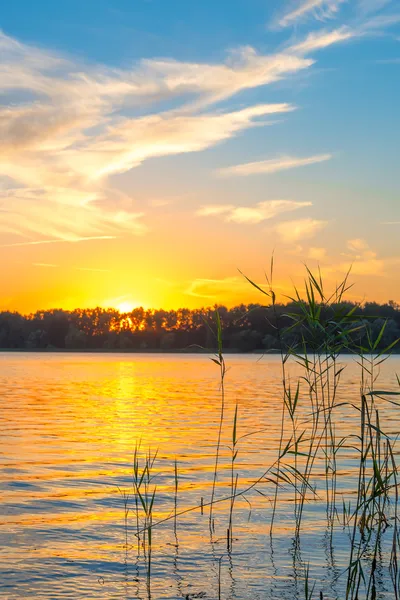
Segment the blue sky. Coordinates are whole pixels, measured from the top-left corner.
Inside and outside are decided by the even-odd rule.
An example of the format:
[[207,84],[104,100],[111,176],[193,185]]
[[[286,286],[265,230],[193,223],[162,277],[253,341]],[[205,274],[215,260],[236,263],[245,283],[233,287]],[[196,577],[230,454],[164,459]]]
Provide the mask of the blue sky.
[[[332,285],[352,263],[357,299],[400,300],[397,272],[400,264],[398,163],[400,68],[400,4],[393,0],[340,0],[236,1],[96,0],[58,2],[15,0],[3,8],[0,25],[0,131],[3,142],[0,151],[0,240],[4,251],[1,260],[10,285],[0,301],[2,308],[33,310],[42,306],[117,303],[173,306],[246,301],[254,298],[237,272],[238,267],[257,279],[274,249],[281,269],[278,282],[284,294],[288,279],[296,279],[304,260],[314,267],[319,264]],[[29,294],[20,282],[26,277]]]

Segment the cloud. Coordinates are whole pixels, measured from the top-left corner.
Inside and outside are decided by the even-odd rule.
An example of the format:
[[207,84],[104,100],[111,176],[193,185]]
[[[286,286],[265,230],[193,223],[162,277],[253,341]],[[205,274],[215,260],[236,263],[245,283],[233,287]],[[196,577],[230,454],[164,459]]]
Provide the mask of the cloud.
[[371,18],[362,24],[359,29],[361,33],[379,33],[382,29],[394,26],[400,22],[400,14],[383,14],[381,15],[377,15]]
[[363,14],[367,14],[379,11],[392,2],[392,0],[358,0],[358,10]]
[[376,252],[371,249],[367,241],[361,238],[356,238],[347,241],[347,247],[350,252],[348,255],[349,260],[332,266],[329,271],[347,272],[350,270],[353,275],[384,275],[385,260],[379,259]]
[[32,262],[33,266],[47,268],[58,268],[58,265],[54,264],[46,263],[33,263]]
[[[217,64],[181,62],[169,59],[139,61],[130,69],[115,69],[100,65],[86,65],[22,43],[0,32],[0,99],[0,175],[3,179],[0,200],[5,207],[0,213],[0,231],[6,234],[28,238],[27,243],[37,236],[50,240],[143,234],[147,231],[146,216],[133,200],[110,185],[110,176],[135,168],[151,158],[205,150],[249,128],[267,125],[270,115],[288,113],[296,108],[288,103],[252,105],[235,111],[217,111],[211,106],[244,90],[267,85],[311,66],[314,60],[288,52],[278,52],[263,56],[248,46],[229,52],[225,62]],[[153,110],[153,106],[174,99],[174,110]]]
[[303,54],[306,54],[315,50],[323,49],[337,43],[345,41],[352,38],[356,35],[356,32],[345,26],[344,26],[337,29],[329,31],[325,30],[310,33],[302,42],[290,47],[292,51]]
[[[247,281],[240,277],[227,277],[229,278],[217,279],[206,279],[198,278],[191,282],[185,292],[188,295],[215,301],[228,296],[233,297],[243,297],[244,293],[248,295],[249,291],[252,291]],[[263,288],[262,283],[259,287]],[[267,286],[264,287],[267,291]]]
[[311,202],[298,202],[290,200],[270,200],[258,203],[254,206],[240,206],[236,207],[232,205],[210,205],[201,207],[196,214],[199,216],[219,216],[223,215],[225,221],[243,224],[256,224],[273,218],[281,214],[313,205]]
[[355,275],[382,275],[384,268],[385,264],[383,260],[375,258],[371,258],[369,259],[365,259],[357,260],[352,263],[345,263],[339,266],[339,270],[343,272],[347,272],[351,266],[351,273]]
[[377,256],[376,252],[371,250],[368,243],[363,239],[357,238],[348,241],[347,245],[348,249],[352,252],[355,260],[364,260],[368,261],[375,260]]
[[326,221],[306,218],[297,220],[283,222],[276,225],[274,228],[284,243],[294,243],[313,237],[318,232],[327,226],[328,222]]
[[315,260],[319,261],[323,260],[326,256],[327,252],[326,248],[320,247],[310,247],[308,253],[308,257]]
[[70,157],[69,162],[76,172],[82,171],[81,175],[96,179],[112,174],[124,172],[139,165],[144,161],[151,158],[204,150],[232,137],[237,133],[249,128],[259,126],[266,123],[257,119],[273,114],[290,112],[293,108],[290,104],[277,104],[255,105],[238,111],[222,113],[216,112],[196,115],[178,114],[174,112],[147,116],[133,120],[125,119],[81,148],[79,154]]
[[141,62],[139,66],[140,79],[144,80],[149,79],[153,82],[154,90],[157,90],[157,81],[161,92],[167,95],[198,94],[201,99],[196,101],[195,105],[207,105],[230,97],[245,89],[249,89],[273,83],[290,74],[300,71],[309,67],[313,64],[312,60],[296,56],[292,53],[279,52],[269,55],[260,55],[251,46],[243,46],[228,53],[226,64],[186,63],[173,60],[146,60]]
[[381,259],[375,258],[359,258],[352,261],[343,262],[332,266],[329,270],[334,272],[337,271],[342,273],[346,273],[350,270],[352,275],[383,275],[384,273],[385,262]]
[[[111,271],[108,269],[97,268],[85,267],[71,267],[75,270],[82,271],[95,272],[106,273]],[[33,266],[47,268],[60,268],[60,265],[48,263],[33,263],[32,262]]]
[[324,162],[332,158],[332,154],[321,154],[303,158],[288,156],[248,163],[240,164],[220,169],[216,172],[222,176],[229,176],[233,175],[242,176],[246,176],[256,174],[261,174],[265,173],[270,174],[285,170]]
[[200,207],[196,213],[197,216],[202,216],[206,217],[211,216],[218,216],[225,213],[230,212],[235,209],[235,205],[207,205]]
[[362,252],[366,251],[369,247],[368,243],[364,240],[360,238],[356,238],[348,241],[347,244],[348,249],[354,252]]
[[[289,113],[297,108],[287,102],[243,106],[238,110],[215,108],[217,104],[245,91],[266,86],[309,69],[315,62],[307,53],[347,39],[351,34],[350,29],[340,28],[332,32],[323,31],[310,35],[302,42],[264,55],[249,46],[233,49],[222,62],[182,62],[170,58],[140,60],[127,69],[111,68],[101,64],[88,64],[22,43],[0,31],[0,232],[9,236],[22,236],[26,243],[92,238],[104,236],[141,235],[147,232],[146,214],[134,199],[118,190],[112,176],[140,166],[145,161],[158,157],[203,151],[232,138],[248,129],[270,124],[272,115]],[[302,159],[286,157],[223,169],[220,174],[268,173],[330,159],[330,154]],[[309,2],[300,3],[286,18],[290,23],[314,11],[322,17],[334,14],[339,1]],[[373,33],[395,22],[396,15],[377,15],[364,24],[365,30]]]
[[9,247],[30,246],[43,245],[59,243],[76,243],[88,241],[99,240],[107,240],[116,239],[116,236],[92,236],[94,237],[89,237],[69,239],[59,239],[43,240],[39,240],[27,242],[20,242],[8,244],[2,244],[0,247]]
[[322,20],[336,16],[345,0],[304,0],[297,3],[297,6],[292,10],[284,15],[279,21],[279,25],[282,27],[286,27],[294,24],[299,21],[303,20],[311,15],[320,20]]
[[[337,43],[367,35],[374,35],[389,27],[396,25],[400,20],[400,14],[375,14],[391,1],[385,0],[361,0],[356,8],[356,16],[352,21],[352,26],[344,25],[332,30],[323,29],[309,33],[303,41],[288,47],[286,52],[301,56],[317,50],[325,48]],[[335,16],[340,6],[345,0],[310,0],[300,5],[298,10],[293,11],[280,21],[280,25],[290,24],[301,17],[305,17],[311,12],[322,20],[326,18]],[[317,12],[317,8],[323,9]]]

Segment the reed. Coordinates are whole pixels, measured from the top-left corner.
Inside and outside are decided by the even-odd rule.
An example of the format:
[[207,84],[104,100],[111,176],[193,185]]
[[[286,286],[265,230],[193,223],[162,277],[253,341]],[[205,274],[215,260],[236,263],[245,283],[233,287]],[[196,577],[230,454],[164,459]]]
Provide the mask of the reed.
[[[231,492],[223,497],[216,497],[217,482],[220,475],[221,446],[225,427],[226,396],[225,381],[227,369],[224,356],[222,322],[217,309],[215,315],[216,353],[211,359],[219,368],[220,399],[218,429],[214,461],[211,499],[178,511],[178,462],[174,462],[173,505],[172,514],[158,521],[153,521],[153,507],[156,496],[156,487],[153,483],[153,469],[156,455],[147,454],[142,466],[137,447],[134,456],[133,496],[135,504],[136,535],[144,554],[149,594],[150,590],[153,530],[173,519],[175,536],[179,517],[209,507],[209,528],[214,533],[213,509],[218,504],[227,506],[226,544],[229,558],[233,551],[233,531],[235,504],[240,498],[249,502],[252,494],[268,497],[262,486],[274,486],[270,514],[270,536],[274,536],[274,523],[279,513],[280,489],[293,491],[294,545],[299,556],[307,502],[324,499],[327,537],[333,553],[334,530],[339,527],[347,531],[349,537],[348,562],[345,573],[345,600],[377,599],[377,576],[382,558],[380,550],[383,534],[391,528],[391,548],[389,568],[395,600],[400,599],[400,573],[398,565],[400,534],[398,507],[398,468],[396,458],[395,438],[385,431],[384,405],[400,407],[397,401],[400,391],[377,389],[378,370],[398,341],[392,342],[382,350],[378,350],[384,337],[386,323],[374,334],[368,322],[358,316],[356,306],[349,307],[343,300],[348,288],[348,273],[332,292],[327,292],[320,272],[314,274],[306,267],[304,299],[297,287],[289,300],[296,309],[283,315],[278,314],[273,286],[273,259],[265,290],[246,277],[250,284],[262,292],[273,308],[282,367],[282,402],[277,456],[257,479],[241,489],[237,462],[241,439],[264,430],[239,435],[240,417],[237,403],[234,410],[229,443],[230,458],[229,479],[224,482]],[[360,394],[358,403],[345,398],[341,385],[344,366],[339,362],[342,352],[351,353],[360,369]],[[342,452],[351,453],[357,469],[354,487],[346,493],[338,491],[341,476],[338,466]],[[303,565],[305,598],[324,597],[317,581],[311,585],[309,565]],[[344,410],[349,411],[357,427],[352,434],[340,438],[337,434]],[[298,365],[302,372],[295,382],[290,379],[288,366],[291,362]],[[218,574],[218,597],[221,597],[221,559]],[[125,504],[125,519],[127,524],[129,512]]]
[[220,316],[217,309],[215,313],[216,325],[216,331],[217,351],[214,358],[210,359],[219,367],[220,383],[220,396],[221,400],[220,405],[220,412],[218,433],[216,449],[212,488],[210,505],[209,522],[210,531],[214,530],[213,511],[215,493],[218,471],[221,444],[221,440],[224,420],[225,404],[225,385],[226,365],[223,353],[222,326]]
[[138,557],[140,552],[139,548],[142,547],[146,571],[146,577],[147,597],[151,598],[151,575],[152,559],[153,537],[153,511],[154,503],[156,498],[157,486],[153,484],[154,476],[153,469],[157,456],[157,452],[153,454],[149,451],[144,456],[142,466],[139,454],[139,448],[135,448],[133,479],[133,487],[135,498],[136,516],[138,547]]

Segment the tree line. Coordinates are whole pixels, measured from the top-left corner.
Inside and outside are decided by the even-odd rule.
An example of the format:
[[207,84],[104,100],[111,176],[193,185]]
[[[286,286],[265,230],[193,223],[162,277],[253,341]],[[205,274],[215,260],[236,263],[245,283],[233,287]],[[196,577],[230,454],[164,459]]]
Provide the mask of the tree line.
[[[5,349],[133,350],[142,351],[152,350],[159,351],[214,349],[216,344],[215,335],[215,318],[217,309],[221,324],[224,350],[244,352],[277,350],[284,345],[288,346],[297,344],[305,334],[298,328],[292,329],[293,315],[299,314],[300,308],[297,302],[264,306],[257,304],[241,305],[231,308],[219,306],[196,309],[160,310],[137,308],[124,314],[114,309],[97,308],[68,311],[60,309],[46,310],[27,315],[11,312],[0,312],[0,348]],[[400,337],[400,305],[390,300],[387,304],[368,302],[360,306],[347,302],[323,308],[321,321],[328,323],[335,313],[345,313],[353,310],[353,316],[362,325],[355,328],[354,343],[362,343],[369,334],[375,339],[381,335],[378,348],[385,348]]]

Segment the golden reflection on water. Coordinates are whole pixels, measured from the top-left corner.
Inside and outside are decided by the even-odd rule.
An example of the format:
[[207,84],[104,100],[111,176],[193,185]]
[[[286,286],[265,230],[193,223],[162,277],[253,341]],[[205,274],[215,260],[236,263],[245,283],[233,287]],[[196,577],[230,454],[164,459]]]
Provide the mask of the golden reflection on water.
[[[124,513],[120,490],[131,488],[134,450],[139,443],[142,450],[157,450],[157,497],[154,507],[154,521],[170,516],[173,509],[173,465],[176,457],[179,471],[178,507],[180,511],[210,498],[218,424],[220,395],[217,367],[204,355],[6,354],[0,354],[1,410],[0,414],[2,502],[0,521],[0,568],[5,575],[0,581],[0,591],[6,599],[33,597],[46,599],[79,598],[84,587],[87,598],[146,598],[147,591],[143,579],[143,565],[136,562],[133,516],[128,523],[129,546],[125,548]],[[293,493],[285,491],[280,497],[280,518],[277,522],[275,547],[269,548],[268,523],[271,512],[270,500],[258,493],[252,496],[250,505],[240,498],[235,505],[235,542],[232,557],[226,558],[226,503],[215,506],[216,534],[210,543],[207,516],[198,510],[179,519],[176,539],[170,524],[154,531],[153,598],[176,598],[199,592],[215,598],[218,559],[224,554],[223,586],[226,598],[275,598],[277,593],[293,597],[298,593],[296,569],[291,554]],[[217,490],[218,498],[229,493],[229,445],[235,405],[239,406],[239,435],[258,432],[242,440],[237,461],[240,489],[257,478],[277,456],[282,398],[280,357],[232,356],[227,357],[225,426]],[[327,578],[333,569],[324,553],[324,511],[314,503],[310,507],[303,558],[310,560],[316,575]],[[342,395],[358,399],[359,383],[355,365],[345,356],[346,367]],[[399,359],[392,358],[382,366],[381,382],[393,386]],[[345,457],[341,469],[345,488],[354,475],[352,463]],[[351,414],[343,408],[342,435],[352,431]],[[399,419],[394,408],[386,409],[393,432],[399,431]],[[289,372],[294,381],[300,369],[292,363]],[[344,551],[339,539],[339,564]]]

